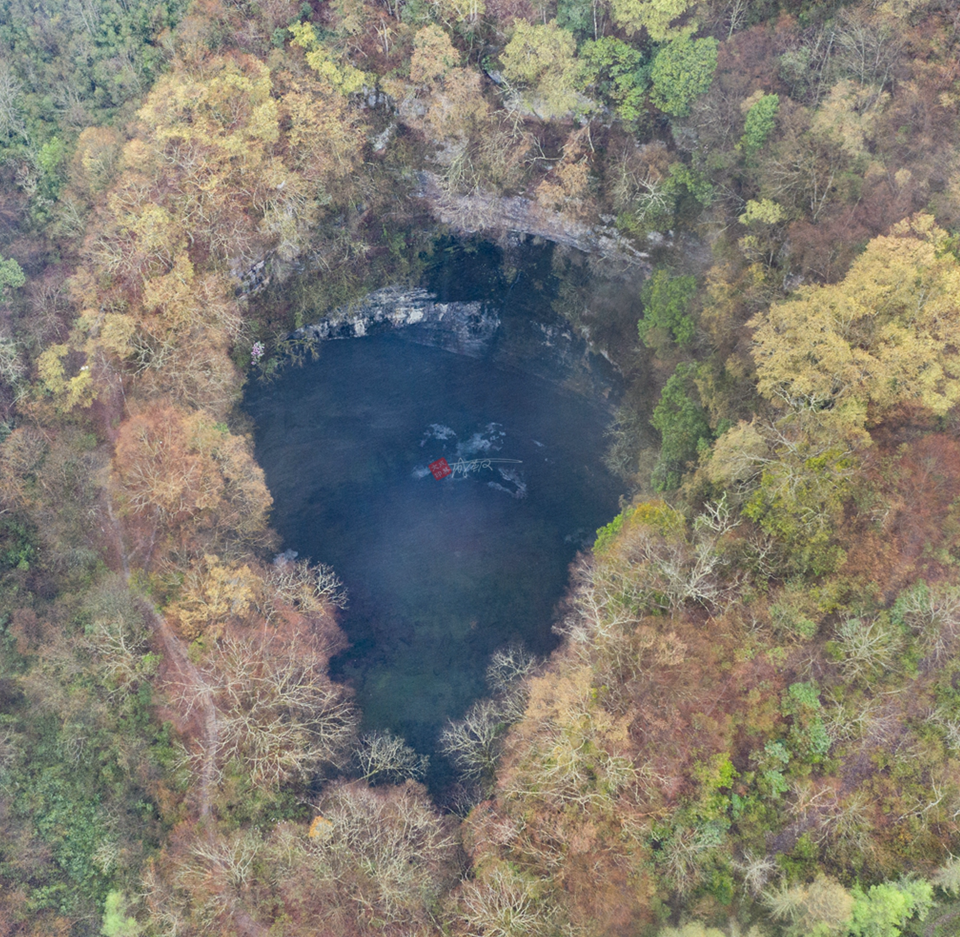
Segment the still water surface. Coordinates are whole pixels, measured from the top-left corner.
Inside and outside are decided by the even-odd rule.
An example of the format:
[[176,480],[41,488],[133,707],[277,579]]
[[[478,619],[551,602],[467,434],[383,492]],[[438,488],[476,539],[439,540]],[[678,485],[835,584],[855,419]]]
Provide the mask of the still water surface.
[[[318,361],[287,370],[274,384],[250,388],[244,407],[255,422],[256,454],[275,500],[274,521],[285,548],[334,567],[348,588],[350,603],[341,620],[352,646],[333,662],[334,677],[353,685],[367,728],[387,728],[404,736],[419,751],[433,754],[438,731],[485,692],[484,672],[494,649],[515,642],[542,656],[556,645],[549,626],[576,551],[592,543],[597,528],[616,514],[620,485],[601,464],[610,405],[574,394],[540,377],[408,341],[401,333],[325,343]],[[450,462],[488,457],[517,460],[436,481],[426,467],[441,455]]]

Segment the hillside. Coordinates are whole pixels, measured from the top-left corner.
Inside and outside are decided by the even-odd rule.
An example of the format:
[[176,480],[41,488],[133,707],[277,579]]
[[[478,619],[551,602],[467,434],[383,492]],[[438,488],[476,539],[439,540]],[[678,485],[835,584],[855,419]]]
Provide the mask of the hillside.
[[[17,935],[535,935],[947,937],[960,921],[960,703],[956,660],[960,633],[960,14],[948,0],[550,0],[383,0],[139,3],[6,0],[0,18],[0,934]],[[414,285],[449,234],[499,240],[509,276],[510,244],[523,235],[554,241],[555,309],[619,367],[626,385],[607,459],[634,494],[576,563],[554,626],[563,641],[549,661],[504,651],[491,661],[490,693],[442,736],[463,774],[457,797],[438,805],[423,786],[423,760],[399,737],[359,731],[360,713],[327,666],[345,641],[336,620],[344,599],[336,569],[276,560],[270,498],[238,402],[244,381],[266,380],[310,350],[288,339],[308,318],[388,285]]]

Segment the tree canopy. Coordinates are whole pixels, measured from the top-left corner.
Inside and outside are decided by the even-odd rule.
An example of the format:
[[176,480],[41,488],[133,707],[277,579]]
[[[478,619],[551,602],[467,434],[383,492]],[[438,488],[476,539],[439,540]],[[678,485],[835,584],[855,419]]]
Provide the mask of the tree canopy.
[[901,403],[918,405],[936,414],[945,414],[960,398],[960,263],[949,249],[948,236],[928,215],[918,215],[895,226],[889,234],[873,239],[842,281],[832,285],[800,287],[797,297],[775,305],[753,320],[759,392],[789,412],[818,412],[830,421],[854,431]]

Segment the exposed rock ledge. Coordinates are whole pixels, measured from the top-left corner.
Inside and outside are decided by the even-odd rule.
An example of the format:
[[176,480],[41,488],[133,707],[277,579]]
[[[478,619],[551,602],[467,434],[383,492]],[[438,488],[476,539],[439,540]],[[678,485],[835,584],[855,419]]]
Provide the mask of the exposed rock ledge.
[[409,337],[415,341],[474,357],[482,355],[488,348],[500,324],[500,318],[495,312],[478,302],[458,303],[439,303],[428,290],[387,287],[369,294],[357,304],[337,309],[326,317],[297,331],[294,336],[323,341],[367,336],[400,328],[409,328]]
[[353,305],[339,308],[322,319],[293,332],[293,337],[317,341],[357,338],[400,330],[405,340],[476,358],[485,357],[492,365],[530,374],[589,398],[594,402],[610,402],[617,396],[619,383],[615,368],[597,354],[558,317],[545,321],[506,308],[499,310],[478,302],[437,302],[434,295],[421,288],[409,289],[393,286],[375,291]]
[[443,190],[436,175],[429,172],[420,172],[417,196],[426,201],[437,218],[460,233],[512,231],[535,236],[576,249],[587,254],[624,262],[630,266],[650,269],[649,255],[636,249],[612,224],[592,226],[544,208],[532,200],[521,197],[501,197],[490,194],[452,195]]

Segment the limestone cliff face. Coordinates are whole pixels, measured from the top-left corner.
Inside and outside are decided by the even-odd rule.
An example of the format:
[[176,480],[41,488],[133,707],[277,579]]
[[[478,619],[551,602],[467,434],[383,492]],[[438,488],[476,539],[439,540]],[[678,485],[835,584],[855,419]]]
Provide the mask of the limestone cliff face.
[[408,339],[477,358],[486,353],[500,325],[500,318],[495,311],[478,302],[441,303],[427,290],[388,287],[373,292],[356,304],[338,309],[322,319],[299,330],[295,336],[321,341],[360,337],[403,328]]
[[409,289],[393,286],[374,291],[356,304],[340,308],[294,333],[294,338],[318,341],[361,338],[395,331],[405,340],[476,358],[484,358],[495,367],[532,374],[544,380],[589,397],[596,402],[603,400],[613,403],[619,395],[620,378],[616,370],[562,319],[546,311],[540,318],[479,302],[438,302],[433,294],[421,288]]
[[460,233],[486,233],[515,232],[534,236],[612,261],[650,272],[649,254],[638,250],[611,224],[603,223],[592,225],[546,209],[529,198],[496,196],[487,192],[464,195],[450,194],[441,187],[437,176],[429,172],[420,172],[417,195],[426,202],[437,219]]

